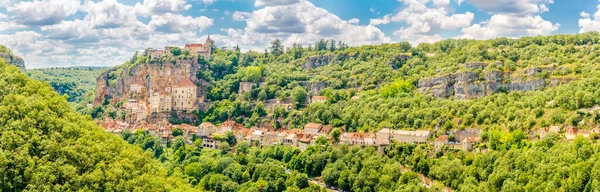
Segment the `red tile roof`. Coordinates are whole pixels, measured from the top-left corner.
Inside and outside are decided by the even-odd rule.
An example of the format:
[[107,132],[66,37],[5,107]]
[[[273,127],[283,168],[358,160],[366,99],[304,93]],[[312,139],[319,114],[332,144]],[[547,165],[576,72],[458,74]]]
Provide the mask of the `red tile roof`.
[[203,47],[203,45],[199,43],[195,44],[186,44],[185,47]]
[[304,129],[315,129],[319,130],[323,125],[318,123],[307,123],[304,127]]
[[185,79],[180,80],[177,85],[177,87],[195,87],[196,85],[189,79],[185,78]]
[[449,138],[448,135],[440,135],[436,140],[436,142],[448,142]]

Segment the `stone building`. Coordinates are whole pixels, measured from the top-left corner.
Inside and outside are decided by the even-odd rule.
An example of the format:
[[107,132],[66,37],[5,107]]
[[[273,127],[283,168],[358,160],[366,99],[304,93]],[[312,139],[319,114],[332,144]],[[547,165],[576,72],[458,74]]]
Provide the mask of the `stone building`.
[[151,113],[153,113],[168,112],[172,110],[172,97],[170,93],[171,92],[162,92],[160,93],[156,92],[153,94],[149,96]]
[[211,57],[212,47],[212,43],[209,35],[206,40],[204,45],[200,43],[191,44],[187,44],[184,46],[184,50],[188,50],[190,53],[191,54],[195,54],[195,55],[203,57],[207,59]]
[[172,88],[173,106],[173,110],[186,110],[191,111],[194,109],[195,103],[197,99],[197,93],[196,91],[197,87],[191,80],[186,78],[187,79],[180,80],[178,84]]

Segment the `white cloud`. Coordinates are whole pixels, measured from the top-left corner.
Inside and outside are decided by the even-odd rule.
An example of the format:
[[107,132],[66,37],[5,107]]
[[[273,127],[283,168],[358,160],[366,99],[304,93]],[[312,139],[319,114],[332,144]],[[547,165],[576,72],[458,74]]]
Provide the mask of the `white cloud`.
[[152,16],[152,20],[147,24],[151,27],[156,31],[170,33],[177,33],[189,31],[202,31],[209,27],[213,25],[213,20],[207,17],[201,16],[194,18],[190,16],[185,16],[168,13],[158,16]]
[[[45,0],[41,1],[35,0],[37,1],[22,1],[16,4],[10,5],[6,7],[7,11],[15,15],[10,19],[18,24],[37,26],[52,25],[58,23],[68,17],[74,14],[78,11],[80,4],[80,0]],[[10,1],[1,4],[10,3]]]
[[357,24],[361,21],[357,18],[353,18],[349,20],[348,19],[348,23],[353,24]]
[[467,28],[462,29],[462,35],[458,38],[481,39],[490,39],[500,37],[517,37],[526,36],[548,35],[557,30],[560,26],[560,24],[554,24],[551,22],[545,20],[538,15],[536,16],[522,16],[499,14],[497,14],[492,16],[488,23],[483,26],[479,24],[475,24]]
[[206,5],[210,5],[218,1],[216,0],[200,0]]
[[518,37],[527,36],[548,35],[556,31],[560,28],[560,24],[551,22],[544,19],[538,14],[549,11],[547,5],[553,4],[553,0],[497,0],[493,1],[483,0],[470,0],[475,6],[482,10],[493,14],[489,20],[481,23],[470,26],[461,30],[462,34],[457,38],[482,39],[490,39],[500,37]]
[[[184,0],[144,0],[143,4],[138,3],[135,5],[135,9],[140,15],[147,16],[152,16],[157,14],[172,13],[179,13],[189,9],[192,6]],[[210,3],[215,2],[209,0]],[[205,4],[207,0],[204,0]]]
[[232,16],[232,19],[235,21],[244,21],[248,19],[248,18],[252,16],[252,13],[247,12],[243,12],[235,11]]
[[590,16],[590,14],[584,11],[583,10],[580,14],[580,17],[585,18],[589,18]]
[[[256,0],[254,6],[258,7],[263,6],[274,6],[285,5],[289,5],[294,4],[300,2],[300,0]],[[304,1],[306,0],[301,0]]]
[[472,4],[476,6],[479,9],[486,12],[491,13],[515,14],[520,15],[538,14],[539,13],[549,11],[545,4],[553,4],[553,0],[467,0]]
[[119,3],[115,0],[103,0],[103,1],[96,3],[89,1],[86,3],[83,9],[87,14],[85,20],[90,23],[92,28],[119,28],[119,27],[135,25],[139,23],[137,19],[133,8]]
[[578,21],[578,23],[580,28],[579,32],[581,33],[595,31],[600,31],[600,3],[598,6],[597,4],[597,9],[592,18],[589,13],[583,12],[580,13],[581,18]]
[[451,9],[449,0],[398,0],[405,4],[405,8],[394,15],[386,15],[382,18],[370,19],[370,25],[378,25],[387,24],[393,22],[397,22],[406,24],[406,26],[396,30],[393,34],[403,40],[406,40],[414,44],[425,42],[430,42],[442,39],[439,34],[444,30],[451,30],[458,29],[469,26],[474,18],[474,14],[470,12],[452,14],[447,10]]

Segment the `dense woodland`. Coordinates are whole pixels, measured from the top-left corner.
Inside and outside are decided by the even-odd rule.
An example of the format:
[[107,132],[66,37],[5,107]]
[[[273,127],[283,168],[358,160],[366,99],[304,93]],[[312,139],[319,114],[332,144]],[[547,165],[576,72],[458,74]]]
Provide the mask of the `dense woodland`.
[[105,67],[68,67],[64,68],[54,68],[32,69],[28,70],[27,74],[31,79],[49,83],[54,89],[57,92],[61,95],[67,95],[67,101],[70,103],[80,111],[82,108],[86,107],[86,104],[91,103],[93,99],[93,91],[96,85],[96,79]]

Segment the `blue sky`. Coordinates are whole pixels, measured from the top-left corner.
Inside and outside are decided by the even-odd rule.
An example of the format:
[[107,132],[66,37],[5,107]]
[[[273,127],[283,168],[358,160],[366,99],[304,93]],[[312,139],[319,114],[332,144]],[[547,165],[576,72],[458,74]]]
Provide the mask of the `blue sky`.
[[407,41],[414,45],[451,38],[490,39],[501,37],[515,38],[525,36],[548,35],[560,33],[573,34],[590,31],[600,31],[600,13],[598,9],[599,2],[595,0],[189,0],[26,0],[0,0],[0,44],[6,45],[25,60],[28,68],[68,66],[114,66],[126,61],[134,52],[148,47],[159,48],[169,45],[182,46],[187,43],[203,42],[209,33],[219,46],[230,47],[238,45],[244,50],[263,51],[273,39],[281,39],[286,46],[295,43],[310,44],[322,38],[341,40],[351,45],[390,43]]

